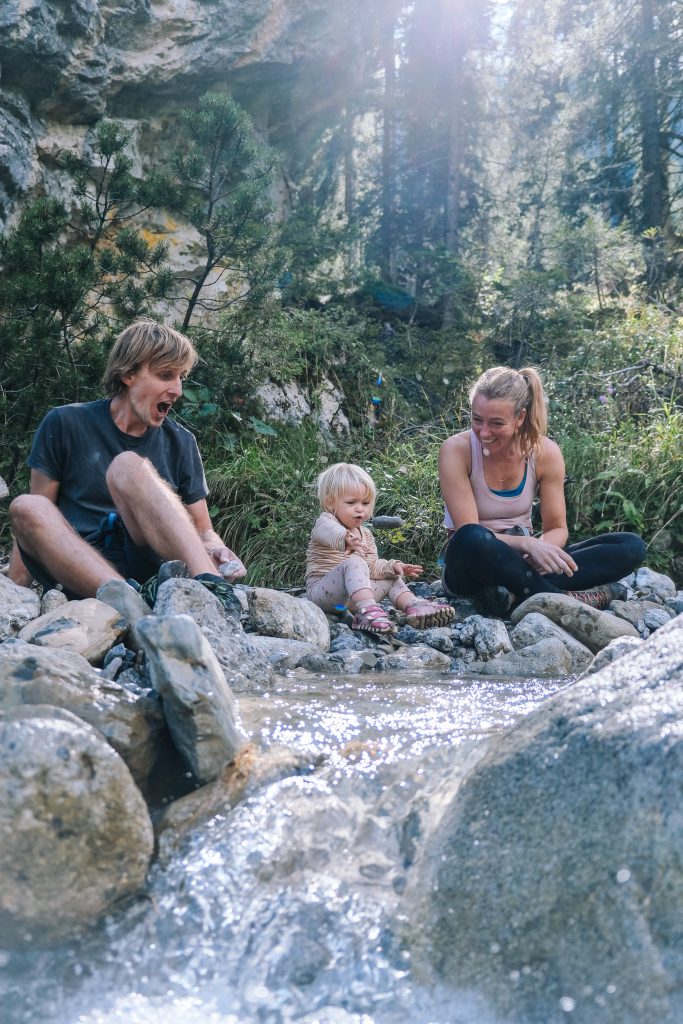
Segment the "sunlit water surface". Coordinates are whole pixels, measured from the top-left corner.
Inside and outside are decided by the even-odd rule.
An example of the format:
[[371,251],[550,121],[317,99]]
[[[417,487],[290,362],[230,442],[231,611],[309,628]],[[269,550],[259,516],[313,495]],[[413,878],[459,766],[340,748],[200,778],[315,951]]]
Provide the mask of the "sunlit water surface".
[[54,951],[0,957],[0,1019],[6,1024],[287,1024],[496,1024],[471,997],[424,989],[411,977],[410,958],[400,936],[420,922],[406,922],[400,903],[424,823],[452,796],[459,777],[483,753],[487,737],[518,720],[561,684],[550,681],[474,681],[417,673],[409,676],[299,677],[284,679],[268,696],[266,718],[261,701],[243,700],[244,719],[264,744],[286,744],[327,758],[313,774],[286,779],[258,792],[235,810],[218,816],[190,835],[171,864],[151,868],[146,893],[80,942]]

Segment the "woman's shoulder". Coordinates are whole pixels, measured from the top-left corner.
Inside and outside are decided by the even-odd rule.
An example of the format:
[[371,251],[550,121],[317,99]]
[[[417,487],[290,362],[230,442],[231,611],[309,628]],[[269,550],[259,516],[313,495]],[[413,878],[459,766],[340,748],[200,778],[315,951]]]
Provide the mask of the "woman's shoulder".
[[469,453],[471,444],[471,439],[472,431],[468,429],[460,432],[449,437],[442,443],[440,451],[446,453]]
[[439,454],[440,462],[440,472],[445,473],[451,470],[470,473],[472,460],[471,451],[471,430],[466,430],[456,434],[452,435],[442,443]]
[[564,459],[560,447],[555,441],[545,436],[535,452],[535,462],[537,478],[541,478],[543,474],[550,474],[554,471],[564,470]]

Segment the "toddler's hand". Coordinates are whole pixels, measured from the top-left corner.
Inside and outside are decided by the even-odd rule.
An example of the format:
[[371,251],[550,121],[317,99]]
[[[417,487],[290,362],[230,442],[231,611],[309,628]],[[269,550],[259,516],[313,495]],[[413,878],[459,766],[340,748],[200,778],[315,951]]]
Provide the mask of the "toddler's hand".
[[363,553],[364,547],[361,537],[351,531],[347,531],[345,537],[345,550],[352,552],[359,552]]
[[395,572],[399,575],[409,578],[415,578],[422,574],[424,568],[420,565],[410,564],[397,561],[395,563]]

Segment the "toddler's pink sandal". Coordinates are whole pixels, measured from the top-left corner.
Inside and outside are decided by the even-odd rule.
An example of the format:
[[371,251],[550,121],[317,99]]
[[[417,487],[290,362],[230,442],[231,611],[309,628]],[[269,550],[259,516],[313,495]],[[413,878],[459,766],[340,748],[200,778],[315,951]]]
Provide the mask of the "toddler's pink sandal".
[[378,635],[393,634],[397,631],[397,627],[391,621],[388,616],[386,611],[379,605],[375,603],[371,603],[360,607],[354,616],[351,626],[352,629]]
[[425,629],[449,625],[455,619],[455,610],[449,604],[423,600],[410,605],[405,609],[406,621],[407,625],[417,629]]

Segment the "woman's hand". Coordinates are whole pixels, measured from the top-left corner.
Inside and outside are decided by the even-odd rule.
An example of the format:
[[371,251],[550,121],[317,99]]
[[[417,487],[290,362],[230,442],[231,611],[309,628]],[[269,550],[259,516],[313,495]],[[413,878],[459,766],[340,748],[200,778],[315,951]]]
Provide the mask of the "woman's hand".
[[528,537],[524,545],[523,556],[534,570],[540,574],[561,573],[571,577],[578,567],[576,563],[569,554],[557,545],[539,538]]
[[423,573],[423,566],[414,564],[404,563],[399,561],[395,561],[394,566],[394,570],[396,574],[410,579],[416,578]]

